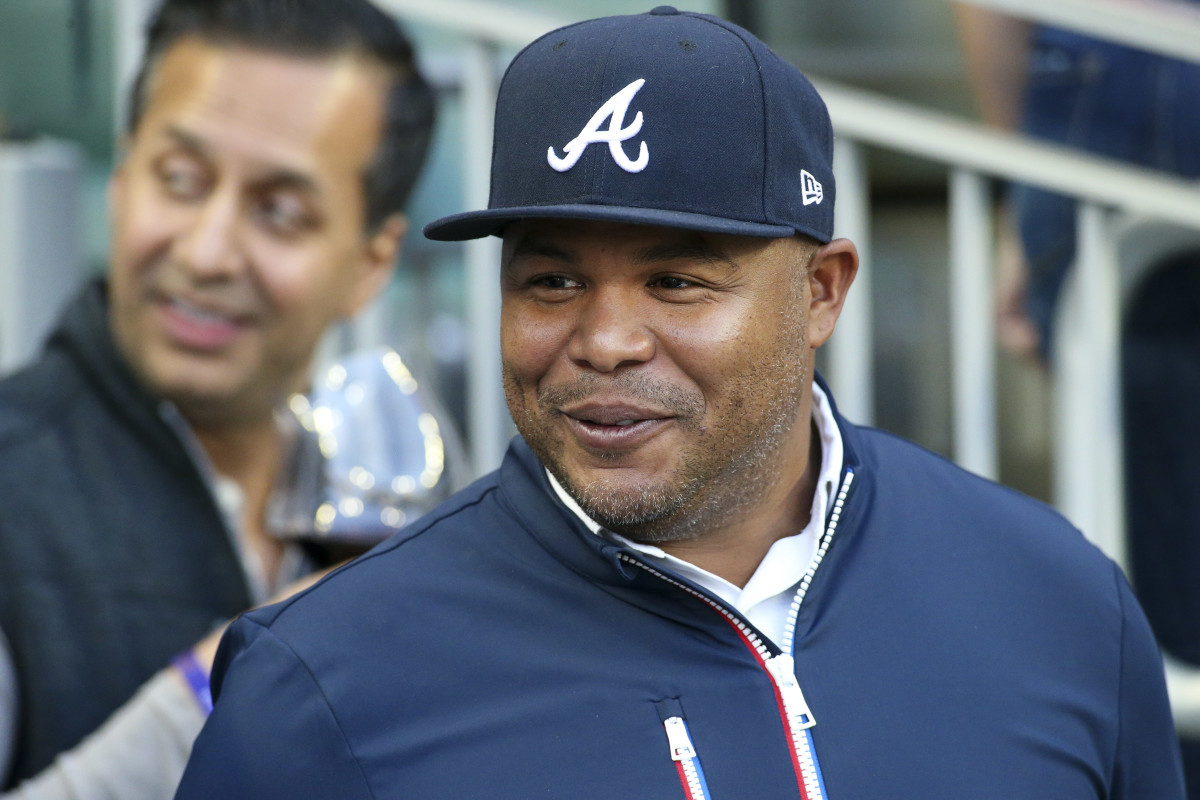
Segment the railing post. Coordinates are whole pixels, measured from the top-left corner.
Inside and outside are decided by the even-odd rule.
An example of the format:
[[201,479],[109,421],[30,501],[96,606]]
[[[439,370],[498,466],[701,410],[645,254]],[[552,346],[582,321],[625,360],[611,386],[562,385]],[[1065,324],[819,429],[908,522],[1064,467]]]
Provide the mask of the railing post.
[[[467,309],[470,343],[467,368],[468,424],[472,465],[479,475],[499,466],[508,438],[508,416],[502,392],[499,343],[500,315],[499,277],[500,244],[496,236],[465,242]],[[464,61],[462,98],[464,149],[463,158],[464,208],[486,208],[489,196],[493,116],[498,87],[495,46],[476,39],[468,45]]]
[[1165,669],[1170,700],[1176,728],[1181,735],[1194,738],[1200,735],[1200,669],[1190,664],[1173,659],[1170,655],[1164,655]]
[[1093,542],[1120,565],[1125,566],[1119,358],[1120,286],[1111,213],[1093,203],[1080,203],[1078,215],[1076,264],[1064,290],[1063,310],[1056,327],[1059,333],[1056,343],[1056,504]]
[[838,138],[835,142],[835,170],[837,186],[835,206],[835,236],[849,238],[857,246],[860,262],[856,279],[843,308],[835,334],[828,344],[830,370],[829,381],[841,413],[854,422],[866,425],[872,424],[874,415],[871,281],[869,187],[861,146],[856,142]]
[[950,194],[950,313],[954,415],[954,446],[957,463],[989,479],[998,478],[998,455],[996,421],[995,337],[991,272],[992,232],[989,185],[983,175],[958,167],[951,171]]
[[128,111],[129,93],[145,48],[145,27],[157,4],[154,0],[122,0],[114,4],[114,40],[113,73],[115,86],[113,114],[114,131],[118,142],[125,132]]

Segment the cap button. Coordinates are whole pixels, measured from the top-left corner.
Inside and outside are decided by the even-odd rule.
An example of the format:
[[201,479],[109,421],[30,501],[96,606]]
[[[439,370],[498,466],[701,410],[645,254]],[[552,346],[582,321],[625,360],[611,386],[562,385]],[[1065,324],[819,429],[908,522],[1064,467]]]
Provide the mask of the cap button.
[[674,6],[664,5],[653,8],[649,13],[653,15],[677,15],[680,13]]

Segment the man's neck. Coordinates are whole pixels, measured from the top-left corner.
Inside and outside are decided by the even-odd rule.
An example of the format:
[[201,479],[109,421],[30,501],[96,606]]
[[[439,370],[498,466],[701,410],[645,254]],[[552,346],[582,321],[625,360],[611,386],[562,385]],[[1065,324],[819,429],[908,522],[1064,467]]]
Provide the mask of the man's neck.
[[273,583],[283,548],[280,541],[268,535],[265,524],[266,506],[277,477],[282,457],[283,439],[273,418],[261,422],[241,425],[213,426],[192,429],[197,439],[218,474],[237,483],[243,494],[244,502],[239,523],[242,532],[258,554],[269,582]]
[[[782,481],[770,490],[751,510],[739,510],[721,529],[697,538],[660,544],[662,550],[722,578],[739,587],[745,587],[774,543],[782,538],[799,533],[808,525],[822,461],[820,438],[814,426],[810,426],[807,457],[798,479],[790,482]],[[785,468],[781,474],[796,473]]]

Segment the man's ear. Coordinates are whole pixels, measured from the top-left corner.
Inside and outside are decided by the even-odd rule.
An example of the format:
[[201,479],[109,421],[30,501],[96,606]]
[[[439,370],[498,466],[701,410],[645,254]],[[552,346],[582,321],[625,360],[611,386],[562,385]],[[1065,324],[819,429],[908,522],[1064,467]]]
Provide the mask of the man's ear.
[[849,239],[834,240],[818,248],[814,253],[809,263],[808,277],[811,296],[808,325],[809,345],[815,349],[823,345],[833,332],[848,292],[857,272],[859,262],[856,247]]
[[408,227],[407,217],[399,212],[387,217],[374,232],[370,233],[364,246],[363,261],[352,292],[347,297],[347,303],[342,315],[347,318],[353,316],[378,295],[391,279]]

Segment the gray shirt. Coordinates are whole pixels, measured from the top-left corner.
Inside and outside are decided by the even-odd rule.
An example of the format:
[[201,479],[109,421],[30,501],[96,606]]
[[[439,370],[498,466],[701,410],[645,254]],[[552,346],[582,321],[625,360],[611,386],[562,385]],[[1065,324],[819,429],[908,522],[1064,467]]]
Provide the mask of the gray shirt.
[[[166,800],[172,797],[181,777],[194,740],[204,724],[205,717],[191,691],[174,671],[168,669],[160,672],[98,729],[73,749],[60,755],[51,766],[13,790],[0,796],[4,800]],[[0,683],[7,679],[8,687],[0,686],[0,725],[6,726],[7,739],[0,741],[0,746],[10,751],[13,715],[8,713],[14,692],[12,671],[0,667]]]

